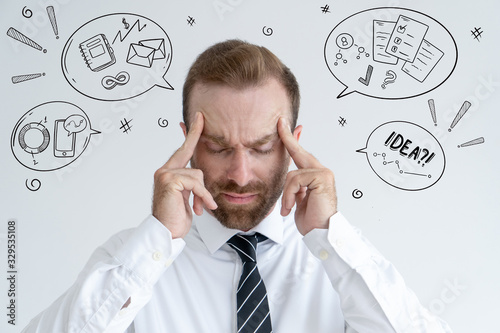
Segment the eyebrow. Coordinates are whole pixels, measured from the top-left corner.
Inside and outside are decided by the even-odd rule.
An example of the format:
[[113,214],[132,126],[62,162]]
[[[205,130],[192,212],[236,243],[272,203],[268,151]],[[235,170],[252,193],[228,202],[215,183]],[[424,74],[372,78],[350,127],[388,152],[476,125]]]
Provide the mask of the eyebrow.
[[[274,140],[278,137],[278,133],[273,133],[263,137],[252,142],[246,143],[244,144],[246,147],[253,148],[261,146],[269,142]],[[202,137],[222,147],[228,147],[230,146],[226,139],[222,136],[219,136],[207,134],[202,134]]]

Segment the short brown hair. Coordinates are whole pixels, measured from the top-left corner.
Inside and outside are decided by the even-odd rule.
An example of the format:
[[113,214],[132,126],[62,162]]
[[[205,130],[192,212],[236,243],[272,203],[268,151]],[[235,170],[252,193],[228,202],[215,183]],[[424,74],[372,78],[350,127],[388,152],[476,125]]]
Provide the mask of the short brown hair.
[[295,128],[297,122],[300,100],[299,86],[295,77],[288,67],[283,64],[280,59],[265,47],[259,46],[242,41],[233,39],[218,43],[210,47],[198,56],[189,71],[183,87],[183,121],[189,129],[189,100],[192,89],[196,83],[217,83],[227,85],[235,88],[240,89],[261,84],[270,78],[276,78],[284,87],[290,99],[291,109],[291,129]]

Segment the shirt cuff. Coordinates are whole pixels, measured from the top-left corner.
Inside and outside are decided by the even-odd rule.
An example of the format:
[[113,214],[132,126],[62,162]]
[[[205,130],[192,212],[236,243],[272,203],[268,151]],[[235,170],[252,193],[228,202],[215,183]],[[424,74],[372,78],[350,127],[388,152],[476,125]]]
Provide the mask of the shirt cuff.
[[184,239],[173,239],[169,230],[154,217],[150,215],[135,229],[133,233],[123,244],[115,256],[117,260],[146,282],[154,284],[161,275],[171,264],[182,251],[185,245]]

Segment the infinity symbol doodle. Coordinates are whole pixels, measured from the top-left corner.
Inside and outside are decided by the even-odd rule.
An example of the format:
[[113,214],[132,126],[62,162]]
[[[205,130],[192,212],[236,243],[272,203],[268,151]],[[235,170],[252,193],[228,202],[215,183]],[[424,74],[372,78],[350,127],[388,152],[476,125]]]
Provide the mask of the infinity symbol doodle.
[[102,79],[101,83],[104,88],[110,90],[114,88],[118,85],[124,85],[128,83],[130,79],[130,75],[126,72],[123,71],[118,73],[115,77],[111,76],[106,76]]

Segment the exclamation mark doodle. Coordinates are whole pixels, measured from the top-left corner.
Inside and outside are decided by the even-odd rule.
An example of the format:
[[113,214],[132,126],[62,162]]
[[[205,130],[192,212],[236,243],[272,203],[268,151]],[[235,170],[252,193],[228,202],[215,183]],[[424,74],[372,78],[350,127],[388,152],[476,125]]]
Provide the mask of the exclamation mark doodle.
[[435,125],[436,126],[437,126],[437,122],[436,113],[435,104],[433,99],[429,99],[428,102],[428,103],[430,110],[433,121]]
[[485,141],[486,140],[482,137],[479,137],[479,138],[469,141],[458,146],[458,148],[463,147],[467,147],[475,145],[484,143]]
[[18,41],[36,49],[40,51],[44,50],[43,51],[45,54],[48,50],[44,49],[38,44],[14,28],[10,27],[7,32],[7,35],[12,38]]
[[450,127],[448,131],[451,132],[451,131],[461,119],[469,109],[471,105],[471,103],[467,101],[465,101],[457,114]]
[[59,39],[58,32],[57,22],[56,20],[54,8],[53,6],[48,6],[46,9],[55,35],[56,35],[56,39]]

